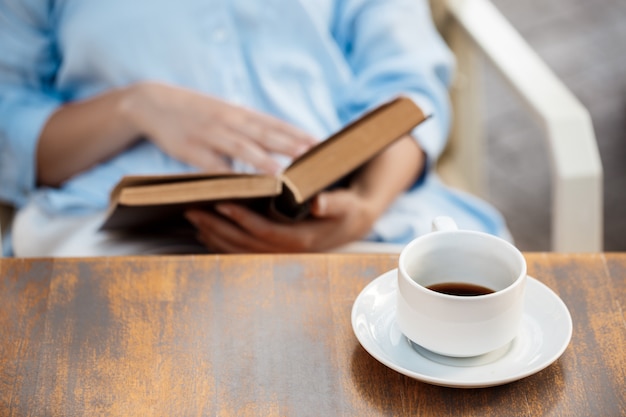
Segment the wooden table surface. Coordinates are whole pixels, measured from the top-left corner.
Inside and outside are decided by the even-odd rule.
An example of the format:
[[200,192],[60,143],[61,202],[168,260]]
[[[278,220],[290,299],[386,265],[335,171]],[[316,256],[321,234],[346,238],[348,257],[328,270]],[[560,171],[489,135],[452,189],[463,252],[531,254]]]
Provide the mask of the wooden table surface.
[[573,255],[526,253],[530,274],[549,286],[565,301],[571,313],[574,326],[572,341],[560,359],[539,373],[506,385],[477,389],[459,389],[434,386],[401,375],[378,362],[361,347],[352,330],[350,315],[355,298],[368,282],[396,266],[397,255],[226,255],[36,260],[0,259],[0,416],[214,416],[218,415],[257,416],[475,415],[480,416],[626,416],[626,254]]

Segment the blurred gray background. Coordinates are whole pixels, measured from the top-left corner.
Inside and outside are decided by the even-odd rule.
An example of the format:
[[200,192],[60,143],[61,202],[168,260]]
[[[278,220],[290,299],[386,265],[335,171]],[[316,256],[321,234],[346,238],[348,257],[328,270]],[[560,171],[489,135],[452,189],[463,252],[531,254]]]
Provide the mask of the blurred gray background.
[[[626,251],[626,0],[491,0],[495,5],[589,111],[592,118],[604,171],[604,251]],[[495,71],[486,65],[484,75],[486,87],[485,108],[487,118],[489,200],[503,212],[519,248],[528,251],[550,250],[550,176],[548,156],[541,131],[533,119],[523,111],[521,102],[508,91],[505,83]]]

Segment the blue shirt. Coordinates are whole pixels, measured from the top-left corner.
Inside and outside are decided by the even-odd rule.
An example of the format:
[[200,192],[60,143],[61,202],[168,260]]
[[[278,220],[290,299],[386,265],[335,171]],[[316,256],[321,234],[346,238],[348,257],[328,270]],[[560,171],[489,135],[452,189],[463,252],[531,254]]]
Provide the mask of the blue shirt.
[[[447,88],[452,74],[453,58],[433,26],[427,0],[187,0],[178,2],[162,0],[0,0],[0,198],[19,207],[35,203],[47,212],[67,214],[106,209],[110,190],[124,174],[185,172],[194,169],[166,155],[150,141],[143,140],[125,152],[67,181],[58,189],[36,187],[35,151],[39,134],[51,114],[64,103],[85,99],[116,87],[122,87],[141,80],[156,80],[190,88],[279,117],[323,139],[365,111],[398,94],[409,95],[432,117],[413,132],[432,164],[444,147],[450,121],[450,113]],[[499,234],[507,233],[499,214],[483,201],[448,190],[431,174],[397,201],[376,225],[370,239],[403,243],[428,230],[433,215],[453,215],[459,226]],[[250,171],[250,166],[234,161],[235,171]]]

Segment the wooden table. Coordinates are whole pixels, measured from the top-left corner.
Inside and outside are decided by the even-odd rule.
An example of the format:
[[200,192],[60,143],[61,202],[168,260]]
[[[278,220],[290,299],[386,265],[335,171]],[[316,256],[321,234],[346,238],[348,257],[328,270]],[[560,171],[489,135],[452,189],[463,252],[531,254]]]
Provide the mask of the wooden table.
[[506,385],[479,389],[455,389],[429,385],[395,372],[378,362],[360,346],[351,328],[350,313],[355,298],[367,283],[396,265],[396,255],[290,255],[146,257],[38,260],[0,259],[0,416],[170,416],[259,415],[364,416],[369,415],[626,416],[626,254],[569,255],[528,253],[529,273],[552,288],[568,304],[574,324],[573,340],[561,358],[542,372]]

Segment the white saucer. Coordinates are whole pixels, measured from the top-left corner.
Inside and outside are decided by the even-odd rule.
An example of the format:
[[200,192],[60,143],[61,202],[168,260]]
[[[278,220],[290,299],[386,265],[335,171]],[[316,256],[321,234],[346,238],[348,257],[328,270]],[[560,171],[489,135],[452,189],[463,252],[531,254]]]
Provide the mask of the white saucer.
[[400,373],[421,381],[436,385],[461,388],[473,388],[486,387],[504,384],[529,376],[545,368],[558,359],[568,346],[572,333],[572,322],[570,314],[565,304],[551,289],[534,278],[528,277],[525,299],[525,309],[520,332],[504,352],[501,352],[492,362],[467,362],[463,359],[455,359],[447,364],[432,359],[432,355],[421,355],[400,331],[395,320],[396,311],[397,271],[394,269],[380,276],[368,284],[361,292],[353,305],[351,318],[354,332],[362,346],[377,360]]

